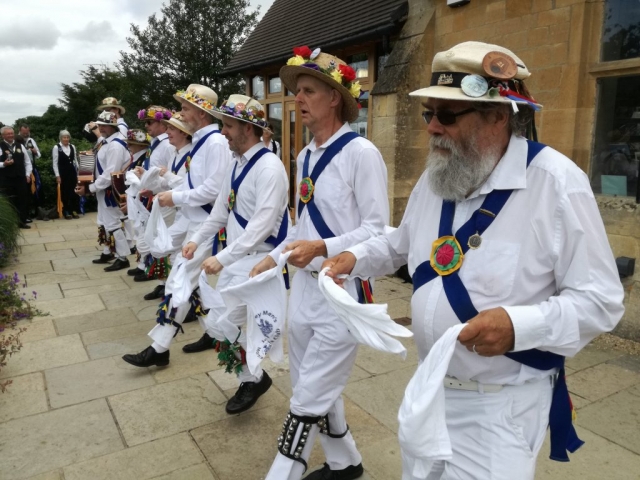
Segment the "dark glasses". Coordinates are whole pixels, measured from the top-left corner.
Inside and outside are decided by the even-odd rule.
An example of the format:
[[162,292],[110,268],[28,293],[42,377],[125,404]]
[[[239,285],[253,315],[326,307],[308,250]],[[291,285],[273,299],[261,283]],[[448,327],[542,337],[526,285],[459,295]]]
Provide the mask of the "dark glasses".
[[470,113],[477,110],[474,108],[470,108],[456,113],[450,110],[441,110],[437,112],[432,111],[428,110],[422,112],[422,116],[426,123],[429,125],[434,116],[436,116],[440,124],[446,126],[455,124],[457,117],[465,114]]

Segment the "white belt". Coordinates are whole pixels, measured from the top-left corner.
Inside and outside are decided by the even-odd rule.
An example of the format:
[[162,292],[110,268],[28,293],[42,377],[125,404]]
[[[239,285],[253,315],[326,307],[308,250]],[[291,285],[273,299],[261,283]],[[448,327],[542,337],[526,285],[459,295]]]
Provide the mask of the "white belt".
[[445,388],[455,389],[462,390],[474,391],[482,393],[495,393],[500,391],[504,388],[502,385],[490,384],[485,384],[474,381],[462,381],[452,377],[445,376],[443,383]]

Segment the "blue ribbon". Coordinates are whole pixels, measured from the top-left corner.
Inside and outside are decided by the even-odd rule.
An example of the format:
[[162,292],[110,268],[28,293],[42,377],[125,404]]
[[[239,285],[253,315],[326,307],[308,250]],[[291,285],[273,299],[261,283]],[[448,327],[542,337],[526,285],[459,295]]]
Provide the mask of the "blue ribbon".
[[187,152],[182,158],[176,166],[175,160],[177,159],[177,155],[173,161],[171,170],[172,172],[173,173],[177,175],[179,171],[185,163],[190,153],[191,152]]
[[145,170],[149,170],[151,156],[160,143],[167,139],[167,137],[166,137],[161,140],[154,139],[157,141],[148,147],[145,157],[144,164],[144,168]]

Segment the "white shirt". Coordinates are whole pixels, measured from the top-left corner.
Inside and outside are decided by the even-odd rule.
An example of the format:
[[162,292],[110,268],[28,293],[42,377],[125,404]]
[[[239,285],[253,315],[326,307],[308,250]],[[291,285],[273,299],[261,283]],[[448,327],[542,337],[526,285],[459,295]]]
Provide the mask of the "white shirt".
[[[515,189],[510,199],[483,235],[480,247],[466,253],[459,275],[478,312],[503,306],[511,318],[515,334],[515,352],[535,348],[566,356],[573,356],[598,334],[612,330],[623,314],[623,291],[599,211],[587,177],[572,161],[549,147],[542,150],[526,169],[527,144],[525,139],[513,136],[506,152],[486,182],[465,200],[457,203],[453,225],[454,232],[465,223],[494,189]],[[433,241],[437,239],[442,200],[429,189],[426,171],[412,192],[401,226],[393,232],[350,249],[358,259],[352,275],[370,275],[392,272],[408,261],[410,275],[423,262],[429,260]],[[517,385],[533,379],[543,378],[550,373],[525,366],[504,356],[484,357],[474,354],[458,343],[446,374],[464,381],[473,380],[483,383]],[[413,329],[420,358],[424,359],[432,346],[448,328],[459,323],[444,293],[441,276],[419,288],[412,298]]]
[[170,162],[174,159],[175,148],[170,144],[167,133],[162,133],[162,134],[154,138],[151,143],[151,147],[156,147],[151,154],[149,167],[170,168]]
[[[387,197],[387,170],[381,155],[375,146],[365,138],[359,137],[349,142],[332,160],[320,175],[315,185],[314,200],[326,224],[336,236],[325,240],[328,257],[334,256],[350,247],[382,233],[389,220],[389,205]],[[294,226],[290,230],[286,240],[270,254],[276,262],[281,252],[287,244],[297,240],[317,240],[322,238],[313,225],[306,207]],[[307,151],[311,151],[309,166],[309,175],[327,147],[344,134],[352,131],[346,122],[324,145],[317,146],[314,139],[297,157],[297,186],[302,179],[303,164]],[[323,258],[317,257],[304,269],[308,271],[320,271]],[[296,186],[296,207],[299,199],[299,190]]]
[[[89,185],[89,190],[94,193],[99,190],[104,190],[111,186],[111,173],[115,173],[123,171],[129,164],[131,160],[131,156],[128,150],[118,142],[114,142],[115,139],[122,139],[120,131],[118,131],[106,139],[106,143],[101,147],[96,155],[95,182]],[[98,175],[98,161],[103,169],[103,173]]]
[[[63,152],[68,156],[70,156],[71,152],[70,144],[66,146],[60,143],[55,145],[52,150],[52,164],[54,173],[56,177],[60,176],[59,174],[58,161],[58,144],[62,148]],[[73,160],[74,167],[78,170],[78,163],[77,158],[75,158]],[[76,151],[76,157],[77,157],[77,152],[74,146],[74,151]]]
[[128,130],[128,126],[125,121],[124,118],[121,117],[117,119],[117,123],[118,127],[117,127],[119,131],[125,139],[127,138]]
[[[25,146],[17,143],[15,141],[11,144],[5,141],[4,141],[10,148],[12,154],[16,153],[15,152],[15,148],[19,146],[22,151],[24,155],[25,173],[25,177],[30,177],[33,169],[30,155],[29,155]],[[4,168],[4,162],[0,162],[0,168]]]
[[[25,144],[27,148],[28,149],[32,147],[36,150],[36,152],[33,159],[37,159],[41,157],[41,154],[36,142],[33,138],[29,137],[24,139],[25,140]],[[29,153],[31,154],[31,152],[29,149]]]
[[[175,205],[181,207],[182,214],[192,222],[204,222],[208,216],[207,212],[200,206],[214,203],[221,189],[224,176],[233,162],[226,138],[219,133],[214,133],[208,137],[206,141],[191,159],[190,164],[190,178],[194,187],[192,190],[187,179],[172,192],[172,199]],[[217,124],[211,124],[197,131],[192,137],[193,149],[202,137],[213,130],[219,130]]]
[[[228,198],[231,190],[232,166],[228,171],[223,182],[221,192],[216,201],[211,213],[191,240],[199,245],[214,236],[223,227],[227,227],[227,247],[217,254],[216,258],[225,267],[252,252],[269,252],[273,249],[272,245],[265,243],[265,239],[271,235],[277,237],[284,214],[288,214],[287,202],[288,188],[288,180],[283,164],[272,152],[263,155],[246,175],[238,191],[235,201],[235,210],[248,222],[245,230],[238,222],[235,215],[228,211]],[[240,175],[252,157],[265,146],[260,141],[241,156],[234,153],[233,155],[236,165],[236,178]]]
[[[274,140],[270,140],[268,145],[266,145],[266,149],[267,148],[273,152],[277,157],[281,159],[282,157],[281,152],[281,148],[280,144],[276,141]],[[275,149],[278,151],[274,152],[274,147],[278,147]],[[264,144],[264,141],[261,142]]]
[[187,144],[176,151],[174,147],[174,154],[173,159],[169,162],[168,169],[162,177],[162,187],[166,190],[176,189],[184,180],[186,176],[186,160],[176,173],[172,173],[173,164],[178,165],[183,156],[189,152],[193,146],[192,142]]

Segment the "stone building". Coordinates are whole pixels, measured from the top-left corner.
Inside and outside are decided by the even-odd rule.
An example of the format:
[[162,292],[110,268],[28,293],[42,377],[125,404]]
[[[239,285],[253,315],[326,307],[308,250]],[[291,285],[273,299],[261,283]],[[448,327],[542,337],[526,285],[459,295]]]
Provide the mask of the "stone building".
[[[356,69],[366,92],[362,113],[353,128],[373,141],[383,154],[389,173],[389,197],[393,224],[399,223],[410,193],[425,165],[428,140],[419,102],[406,94],[429,83],[433,55],[463,41],[473,40],[499,44],[511,49],[525,62],[532,74],[526,85],[544,109],[536,117],[539,139],[572,158],[589,177],[600,207],[615,256],[640,257],[640,225],[638,218],[640,147],[640,2],[627,0],[474,0],[457,2],[444,0],[372,0],[351,4],[334,0],[276,0],[228,67],[230,73],[242,72],[246,76],[248,92],[268,104],[268,114],[282,141],[285,162],[293,178],[291,162],[308,141],[308,134],[296,119],[293,98],[280,84],[277,72],[290,56],[292,47],[302,45],[321,48],[344,59]],[[640,272],[639,268],[636,274],[623,280],[627,290],[627,312],[618,330],[619,335],[640,340]]]

